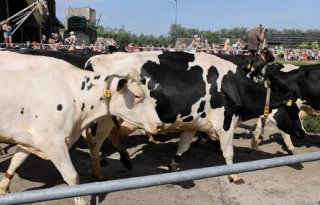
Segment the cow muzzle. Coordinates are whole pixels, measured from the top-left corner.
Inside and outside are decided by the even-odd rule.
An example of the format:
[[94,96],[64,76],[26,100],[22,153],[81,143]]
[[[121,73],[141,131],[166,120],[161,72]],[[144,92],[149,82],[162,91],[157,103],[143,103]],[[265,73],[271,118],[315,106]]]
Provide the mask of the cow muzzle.
[[157,122],[159,123],[154,123],[149,126],[150,127],[146,126],[147,130],[146,131],[150,134],[157,134],[160,130],[161,132],[162,126],[163,128],[163,123],[161,122]]

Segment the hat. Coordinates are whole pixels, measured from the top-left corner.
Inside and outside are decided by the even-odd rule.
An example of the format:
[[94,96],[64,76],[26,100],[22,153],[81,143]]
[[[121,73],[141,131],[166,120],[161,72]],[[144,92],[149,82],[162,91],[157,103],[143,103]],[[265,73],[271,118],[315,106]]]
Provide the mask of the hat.
[[69,34],[71,35],[74,35],[74,32],[72,31],[71,30]]

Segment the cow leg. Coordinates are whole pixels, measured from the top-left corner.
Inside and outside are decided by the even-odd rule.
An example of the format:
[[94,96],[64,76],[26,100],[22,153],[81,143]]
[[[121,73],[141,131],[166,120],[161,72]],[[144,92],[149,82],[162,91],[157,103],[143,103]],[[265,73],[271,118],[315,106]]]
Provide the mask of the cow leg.
[[[259,151],[258,140],[262,132],[262,120],[260,117],[257,122],[256,128],[254,134],[254,135],[251,142],[252,148]],[[280,130],[281,131],[281,135],[289,151],[289,153],[293,155],[296,154],[295,148],[291,140],[291,139],[290,135],[289,135],[284,132]],[[273,122],[274,124],[276,123],[272,120],[269,121]],[[268,122],[267,120],[266,124]]]
[[0,183],[0,194],[3,194],[11,192],[9,190],[11,181],[16,171],[26,159],[30,154],[30,153],[25,151],[18,147],[15,154],[14,155],[11,160],[9,167]]
[[0,145],[0,156],[3,155],[7,154],[6,153],[4,148]]
[[[232,127],[229,128],[231,129],[227,132],[223,130],[217,133],[220,138],[220,142],[222,151],[227,165],[233,164],[233,159],[234,153],[232,141],[233,141],[233,136],[234,128]],[[234,182],[236,184],[243,184],[244,182],[244,180],[237,174],[233,174],[229,176],[228,177],[230,182]]]
[[188,150],[193,140],[193,138],[195,135],[196,131],[192,130],[188,131],[184,131],[181,133],[181,137],[180,140],[178,144],[178,149],[175,156],[172,160],[170,164],[168,166],[169,170],[176,171],[179,167],[179,163],[181,160],[181,158],[182,154]]
[[124,120],[121,124],[119,129],[113,128],[113,129],[108,139],[111,141],[112,145],[116,148],[120,155],[120,161],[122,162],[123,166],[127,168],[128,170],[132,170],[132,165],[129,153],[127,151],[122,145],[121,141],[121,137],[126,136],[127,136],[137,129],[137,127],[125,121]]
[[120,161],[122,162],[123,166],[127,168],[128,170],[132,170],[132,164],[130,158],[130,156],[126,149],[122,146],[121,139],[121,138],[122,137],[111,134],[108,139],[109,139],[113,146],[116,148],[120,155]]
[[291,140],[290,135],[285,133],[286,132],[281,131],[281,135],[289,151],[289,154],[293,155],[297,154],[295,150],[295,148]]
[[260,117],[257,122],[256,127],[254,133],[254,135],[251,140],[251,147],[256,150],[258,151],[259,149],[258,142],[260,135],[261,137],[262,129],[262,120]]
[[[53,163],[58,170],[62,176],[65,182],[69,185],[75,185],[79,184],[79,177],[72,163],[67,145],[64,140],[62,141],[50,141],[50,146],[46,147],[43,147],[42,151],[44,152]],[[81,197],[74,197],[75,205],[84,205],[86,204],[85,200]]]
[[93,177],[100,181],[104,180],[107,178],[103,175],[102,170],[100,164],[100,150],[103,143],[109,135],[111,131],[112,127],[113,126],[105,126],[103,125],[109,124],[109,125],[113,123],[111,118],[107,117],[106,118],[104,117],[105,118],[100,118],[96,123],[96,127],[95,131],[89,131],[89,128],[86,129],[85,138],[86,136],[86,141],[88,145],[90,152],[91,161],[92,165],[92,173]]

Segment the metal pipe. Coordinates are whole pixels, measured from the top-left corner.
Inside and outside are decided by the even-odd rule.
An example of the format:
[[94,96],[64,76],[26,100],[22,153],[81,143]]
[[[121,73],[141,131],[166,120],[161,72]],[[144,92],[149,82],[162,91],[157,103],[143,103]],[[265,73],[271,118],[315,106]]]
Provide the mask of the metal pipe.
[[24,18],[19,21],[19,23],[12,32],[12,36],[21,26],[28,18],[37,8],[38,7],[34,7]]
[[310,152],[312,153],[298,154],[300,155],[289,156],[239,163],[231,165],[227,165],[205,168],[161,174],[138,177],[102,182],[91,183],[72,186],[28,191],[17,193],[13,193],[0,196],[0,204],[2,205],[19,204],[52,200],[80,196],[103,193],[147,187],[171,183],[201,179],[237,173],[253,171],[254,170],[259,170],[293,164],[298,163],[320,160],[320,152]]

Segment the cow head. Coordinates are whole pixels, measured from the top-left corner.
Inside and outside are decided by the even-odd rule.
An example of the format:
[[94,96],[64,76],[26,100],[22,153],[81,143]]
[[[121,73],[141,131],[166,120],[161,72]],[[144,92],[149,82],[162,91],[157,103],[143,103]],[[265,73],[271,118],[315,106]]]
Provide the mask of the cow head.
[[273,62],[275,59],[272,52],[266,48],[264,48],[260,50],[260,54],[255,56],[254,60],[253,61],[253,67],[255,69],[251,72],[250,76],[251,78],[255,77],[259,74],[263,74],[261,75],[263,76],[265,72],[265,68],[269,62]]
[[299,138],[304,138],[305,136],[305,131],[304,131],[302,123],[299,117],[299,111],[298,106],[294,103],[293,103],[289,105],[288,104],[279,108],[277,112],[275,113],[274,118],[276,121],[279,128],[286,133],[289,134],[294,137]]
[[155,110],[153,103],[144,90],[137,81],[135,81],[130,78],[125,79],[117,77],[112,77],[113,79],[109,82],[107,80],[107,87],[106,91],[104,95],[109,104],[109,108],[110,114],[115,115],[132,124],[144,129],[151,134],[155,134],[161,126],[162,124]]
[[270,49],[264,48],[260,51],[261,55],[263,55],[266,62],[266,63],[273,62],[275,59],[273,54],[272,51],[268,50]]

